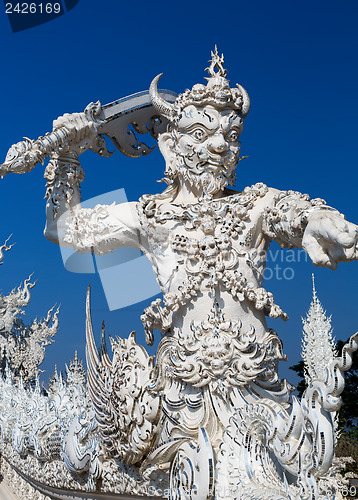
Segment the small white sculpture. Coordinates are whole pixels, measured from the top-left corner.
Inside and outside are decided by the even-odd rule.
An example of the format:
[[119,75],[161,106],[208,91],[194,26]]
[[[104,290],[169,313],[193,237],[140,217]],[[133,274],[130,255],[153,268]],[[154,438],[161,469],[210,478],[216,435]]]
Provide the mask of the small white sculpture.
[[[34,382],[40,366],[44,359],[45,353],[45,347],[51,344],[58,329],[58,320],[59,308],[53,313],[54,307],[49,310],[45,318],[41,321],[34,319],[31,325],[25,325],[21,317],[24,312],[22,308],[26,307],[29,303],[31,299],[31,294],[30,290],[35,286],[36,282],[30,283],[31,276],[24,280],[24,285],[12,290],[8,295],[0,295],[0,358],[2,369],[8,362],[16,377],[22,377],[25,382],[30,381]],[[9,251],[14,245],[7,246],[8,239],[0,248],[0,263],[2,263],[3,257],[3,251]]]

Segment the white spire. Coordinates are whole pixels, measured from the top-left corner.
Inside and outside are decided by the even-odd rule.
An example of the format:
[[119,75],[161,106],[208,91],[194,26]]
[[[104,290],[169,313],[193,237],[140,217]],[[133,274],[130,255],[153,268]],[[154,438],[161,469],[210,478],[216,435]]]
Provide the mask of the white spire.
[[81,360],[78,359],[78,354],[76,349],[75,353],[74,358],[70,363],[69,368],[66,364],[67,382],[74,385],[85,385],[86,378],[86,374]]
[[313,292],[313,296],[307,316],[304,320],[302,317],[303,325],[302,356],[304,361],[305,369],[305,377],[308,384],[312,380],[317,379],[324,380],[326,375],[326,369],[329,363],[336,355],[335,340],[332,334],[331,317],[327,317],[322,305],[317,296],[315,285],[314,275],[312,273]]
[[315,302],[317,299],[315,284],[315,278],[314,273],[312,273],[312,277],[313,293],[313,301]]

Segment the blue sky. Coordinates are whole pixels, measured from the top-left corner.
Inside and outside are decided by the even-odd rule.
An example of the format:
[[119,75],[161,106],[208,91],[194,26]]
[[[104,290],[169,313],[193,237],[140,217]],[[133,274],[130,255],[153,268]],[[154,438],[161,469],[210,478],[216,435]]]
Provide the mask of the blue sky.
[[[99,99],[103,104],[148,88],[153,77],[163,71],[162,86],[178,93],[203,80],[205,67],[215,43],[224,55],[232,85],[239,81],[250,94],[252,105],[241,139],[243,155],[249,155],[238,171],[237,190],[259,181],[280,189],[292,189],[322,197],[345,214],[350,221],[358,223],[356,142],[358,105],[357,94],[358,5],[355,1],[247,2],[133,2],[80,0],[77,6],[60,18],[32,29],[13,34],[4,11],[0,11],[1,75],[1,94],[2,98],[0,156],[2,162],[10,145],[26,136],[34,139],[52,129],[52,119],[66,112],[82,111],[89,102]],[[108,334],[126,336],[133,329],[137,329],[139,342],[145,342],[139,317],[145,304],[139,304],[115,311],[109,311],[98,275],[73,274],[64,269],[59,249],[43,237],[45,218],[43,167],[38,166],[32,173],[20,176],[10,175],[0,181],[1,241],[13,232],[16,245],[8,254],[1,269],[1,290],[6,293],[33,272],[37,282],[25,321],[44,314],[55,303],[61,303],[60,328],[55,344],[49,348],[42,368],[46,370],[45,377],[52,374],[55,361],[61,369],[76,349],[84,356],[84,307],[87,284],[92,284],[94,325],[99,335],[101,322],[105,318]],[[286,368],[299,360],[302,317],[307,311],[311,297],[311,272],[315,272],[318,295],[332,318],[336,337],[345,339],[357,330],[358,322],[356,314],[358,263],[340,264],[337,271],[316,268],[300,254],[299,262],[287,262],[287,254],[276,253],[278,246],[273,246],[274,266],[292,267],[295,276],[290,280],[271,279],[266,282],[266,288],[274,292],[277,302],[291,317],[287,323],[277,320],[268,322],[282,337],[289,361],[282,370],[282,374],[295,382],[294,374]],[[80,159],[86,175],[82,193],[85,200],[123,187],[129,200],[137,200],[141,194],[158,192],[161,188],[155,181],[161,178],[164,165],[158,150],[141,159],[128,159],[118,152],[107,160],[87,151]]]

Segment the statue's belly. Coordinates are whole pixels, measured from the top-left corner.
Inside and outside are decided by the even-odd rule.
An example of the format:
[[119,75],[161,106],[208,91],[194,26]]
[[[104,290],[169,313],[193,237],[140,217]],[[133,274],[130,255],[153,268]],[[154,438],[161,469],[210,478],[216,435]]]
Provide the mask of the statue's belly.
[[[258,340],[262,337],[267,330],[266,319],[264,313],[254,308],[253,304],[247,300],[239,301],[233,298],[229,292],[225,291],[220,291],[216,298],[219,308],[224,311],[223,316],[224,320],[242,324],[241,329],[247,330],[254,326]],[[213,301],[209,294],[205,292],[194,298],[190,303],[179,308],[177,312],[173,314],[172,325],[173,332],[177,329],[183,331],[189,331],[193,322],[195,323],[208,320],[211,312],[214,306]]]

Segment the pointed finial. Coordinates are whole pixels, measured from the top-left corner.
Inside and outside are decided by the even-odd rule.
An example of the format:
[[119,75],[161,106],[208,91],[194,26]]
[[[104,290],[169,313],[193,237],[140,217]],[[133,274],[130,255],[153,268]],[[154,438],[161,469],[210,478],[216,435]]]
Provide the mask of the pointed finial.
[[[212,64],[204,70],[209,72],[210,77],[215,77],[219,76],[225,78],[227,74],[227,70],[223,68],[224,60],[224,55],[219,56],[219,55],[216,43],[214,51],[215,52],[211,51],[211,55],[212,59],[208,61]],[[215,72],[215,67],[217,70],[217,72]]]
[[70,362],[69,366],[66,365],[67,383],[69,384],[76,385],[83,384],[85,379],[85,372],[83,368],[82,361],[83,360],[79,360],[77,350],[76,350],[74,355],[74,359],[70,361]]
[[63,378],[62,373],[60,370],[59,379],[59,388],[61,389],[63,386]]
[[317,299],[317,297],[315,285],[315,278],[314,273],[312,273],[312,277],[313,293],[313,300],[316,301]]

